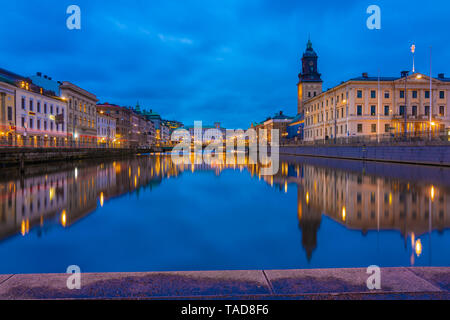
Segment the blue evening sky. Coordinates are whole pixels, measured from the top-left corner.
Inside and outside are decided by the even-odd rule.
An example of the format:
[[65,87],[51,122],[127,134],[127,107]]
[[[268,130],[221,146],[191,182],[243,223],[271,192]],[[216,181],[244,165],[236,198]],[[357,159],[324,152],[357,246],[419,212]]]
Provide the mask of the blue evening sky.
[[[448,20],[450,15],[450,2],[446,0],[388,0],[382,1],[350,0],[344,1],[242,0],[164,1],[144,0],[108,1],[86,0],[43,0],[39,1],[26,0],[22,1],[2,1],[2,17],[0,21],[0,66],[24,75],[32,75],[39,71],[61,81],[70,81],[96,94],[100,101],[132,106],[138,101],[145,108],[156,110],[165,118],[180,120],[191,126],[194,120],[202,120],[206,123],[217,121],[230,128],[248,128],[251,122],[260,121],[280,110],[290,115],[296,114],[296,85],[300,68],[300,60],[310,33],[314,48],[319,55],[319,67],[326,89],[365,72],[376,75],[380,68],[382,75],[395,76],[405,69],[412,70],[412,60],[409,48],[414,41],[417,47],[416,65],[419,72],[429,73],[429,47],[433,46],[433,74],[442,73],[450,74],[450,49]],[[73,3],[81,7],[82,29],[77,32],[66,29],[66,8]],[[372,4],[380,5],[382,15],[382,30],[368,30],[366,8]]]

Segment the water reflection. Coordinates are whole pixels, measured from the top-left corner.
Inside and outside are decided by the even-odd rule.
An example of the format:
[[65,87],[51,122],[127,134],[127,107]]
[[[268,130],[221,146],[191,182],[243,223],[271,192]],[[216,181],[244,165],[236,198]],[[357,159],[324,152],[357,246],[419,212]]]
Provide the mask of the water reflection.
[[[289,158],[282,165],[282,170],[274,177],[265,177],[266,183],[285,191],[291,185],[296,185],[298,196],[298,210],[299,227],[302,232],[302,242],[309,260],[317,246],[317,234],[324,214],[349,229],[361,231],[364,236],[371,231],[396,230],[400,232],[406,245],[409,237],[414,251],[410,262],[414,265],[414,255],[420,257],[423,250],[421,237],[435,230],[442,232],[450,227],[450,181],[449,170],[429,167],[420,167],[399,165],[351,162],[344,162],[337,160],[319,160],[303,159],[304,163],[298,163],[299,159]],[[337,168],[343,164],[343,168]]]
[[[47,168],[45,175],[38,170],[21,175],[3,173],[0,182],[0,241],[16,235],[27,236],[32,228],[37,228],[39,234],[49,225],[57,224],[65,228],[69,228],[88,215],[118,196],[158,187],[164,179],[177,178],[185,172],[196,173],[203,171],[212,171],[219,177],[224,170],[246,171],[253,178],[267,184],[283,193],[296,192],[298,226],[306,256],[310,261],[318,245],[318,234],[325,215],[349,230],[359,230],[364,236],[371,232],[387,230],[399,232],[402,236],[406,247],[411,246],[411,264],[427,250],[423,245],[423,237],[436,230],[442,232],[450,227],[450,173],[448,169],[326,160],[294,158],[285,157],[282,161],[278,174],[274,176],[261,176],[261,168],[257,165],[225,164],[213,161],[211,165],[202,164],[187,164],[176,166],[168,156],[145,156],[97,163],[67,164],[60,168]],[[196,157],[192,154],[191,161],[196,163]],[[193,191],[191,195],[202,198]]]

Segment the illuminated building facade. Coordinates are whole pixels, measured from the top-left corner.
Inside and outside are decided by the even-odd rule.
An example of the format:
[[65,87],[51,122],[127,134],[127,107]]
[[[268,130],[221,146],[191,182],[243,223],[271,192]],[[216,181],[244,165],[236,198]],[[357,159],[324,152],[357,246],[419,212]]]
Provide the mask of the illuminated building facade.
[[304,141],[316,141],[348,137],[385,135],[402,135],[406,133],[410,136],[417,136],[431,133],[433,135],[444,133],[450,128],[450,79],[441,74],[431,80],[432,91],[430,93],[430,77],[419,73],[408,75],[404,73],[399,77],[372,77],[365,73],[360,77],[350,79],[327,91],[322,92],[322,81],[317,70],[317,55],[314,51],[309,41],[303,60],[302,72],[299,76],[298,91],[298,112],[305,114]]
[[13,139],[15,139],[15,92],[16,88],[13,82],[6,78],[0,77],[0,138],[2,143],[7,145],[12,143]]
[[[14,84],[15,100],[15,113],[12,118],[11,111],[13,110],[11,100],[7,100],[10,108],[5,109],[7,119],[14,118],[15,122],[14,127],[10,125],[8,129],[10,133],[14,131],[14,139],[18,146],[22,145],[38,147],[39,146],[55,146],[62,145],[66,142],[67,136],[67,104],[65,100],[56,96],[53,91],[49,91],[36,85],[28,78],[24,77],[0,68],[0,75],[5,79]],[[8,121],[9,125],[13,122]]]
[[97,144],[111,147],[116,146],[116,120],[109,115],[101,111],[97,113],[97,119],[96,123],[97,129]]
[[130,109],[116,105],[108,103],[103,103],[96,106],[98,112],[102,112],[107,115],[115,119],[116,125],[116,144],[121,147],[129,147],[129,139],[131,132],[131,115],[132,111]]

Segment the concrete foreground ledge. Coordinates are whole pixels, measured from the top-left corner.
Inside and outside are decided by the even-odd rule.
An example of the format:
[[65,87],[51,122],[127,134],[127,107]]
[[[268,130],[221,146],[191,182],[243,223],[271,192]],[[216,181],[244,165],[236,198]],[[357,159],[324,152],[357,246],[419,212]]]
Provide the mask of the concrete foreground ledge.
[[338,269],[234,271],[164,272],[140,273],[92,273],[81,274],[81,290],[69,290],[66,285],[69,274],[0,275],[0,300],[23,299],[170,299],[228,299],[232,300],[261,299],[337,299],[341,300],[366,299],[450,299],[450,268],[382,268],[381,273],[381,290],[368,290],[366,283],[369,276],[366,269]]

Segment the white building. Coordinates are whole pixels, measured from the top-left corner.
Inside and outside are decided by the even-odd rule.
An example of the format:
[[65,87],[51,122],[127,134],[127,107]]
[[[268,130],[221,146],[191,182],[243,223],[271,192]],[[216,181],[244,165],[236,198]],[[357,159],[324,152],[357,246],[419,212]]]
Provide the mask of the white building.
[[101,112],[97,114],[97,119],[96,123],[97,127],[97,142],[99,145],[112,146],[114,145],[116,137],[116,120],[112,117]]

